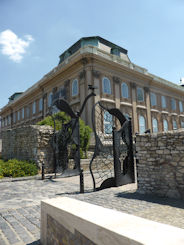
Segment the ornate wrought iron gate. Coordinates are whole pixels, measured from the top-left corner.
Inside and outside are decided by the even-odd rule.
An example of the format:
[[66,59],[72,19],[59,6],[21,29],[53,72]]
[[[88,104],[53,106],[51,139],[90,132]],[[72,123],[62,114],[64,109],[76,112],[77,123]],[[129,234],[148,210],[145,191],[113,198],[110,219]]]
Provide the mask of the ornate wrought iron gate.
[[92,176],[93,182],[93,187],[94,191],[97,190],[115,186],[118,186],[135,182],[134,167],[133,147],[132,132],[131,123],[131,119],[124,116],[119,109],[113,108],[109,109],[102,104],[101,102],[97,102],[93,107],[92,112],[92,123],[96,141],[94,153],[90,163],[90,171]]

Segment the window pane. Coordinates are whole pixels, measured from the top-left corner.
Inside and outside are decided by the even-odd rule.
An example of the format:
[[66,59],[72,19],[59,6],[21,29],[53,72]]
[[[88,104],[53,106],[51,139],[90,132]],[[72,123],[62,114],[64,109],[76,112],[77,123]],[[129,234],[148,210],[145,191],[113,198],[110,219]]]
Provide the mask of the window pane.
[[142,101],[144,101],[144,92],[142,88],[137,88],[137,100],[141,102]]
[[72,96],[74,96],[78,95],[78,81],[76,78],[74,81],[73,79],[72,86]]
[[143,116],[139,116],[139,131],[140,133],[144,133],[146,129],[145,124],[145,118]]
[[166,100],[165,96],[163,96],[161,97],[162,103],[162,108],[166,108]]
[[49,95],[48,100],[48,106],[49,108],[52,104],[52,91]]
[[171,106],[172,110],[176,110],[176,103],[175,99],[171,99]]
[[151,93],[151,106],[156,106],[157,102],[156,99],[156,95],[153,93]]
[[157,133],[158,131],[158,123],[157,119],[153,118],[152,122],[153,132],[153,133]]
[[18,116],[17,114],[18,120],[19,122],[20,118],[20,111],[18,111]]
[[184,128],[184,121],[181,121],[181,128]]
[[164,132],[167,131],[168,131],[168,123],[166,119],[163,120]]
[[24,108],[22,108],[22,119],[24,119]]
[[110,80],[107,78],[103,78],[103,93],[107,94],[111,94],[111,87]]
[[183,105],[181,101],[179,101],[179,106],[180,112],[183,112]]
[[128,87],[126,83],[122,83],[121,87],[122,97],[127,98],[128,98]]
[[174,119],[173,121],[173,130],[176,130],[177,128],[177,123]]
[[43,101],[42,97],[39,101],[39,111],[42,111],[43,105]]
[[36,112],[36,102],[33,102],[32,107],[32,113],[35,114]]
[[107,134],[111,134],[112,132],[112,126],[113,122],[112,115],[107,111],[105,111],[104,114],[104,133]]

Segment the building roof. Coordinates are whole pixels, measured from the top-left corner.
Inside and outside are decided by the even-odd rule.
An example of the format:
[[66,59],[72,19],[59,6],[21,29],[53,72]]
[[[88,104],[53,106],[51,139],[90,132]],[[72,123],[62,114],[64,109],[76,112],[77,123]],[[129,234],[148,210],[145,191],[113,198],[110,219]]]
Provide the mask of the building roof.
[[99,45],[99,43],[101,43],[111,48],[113,53],[113,50],[115,50],[116,54],[119,52],[120,52],[127,55],[128,51],[125,49],[103,38],[99,36],[93,36],[89,37],[84,37],[79,40],[75,43],[58,57],[60,58],[59,64],[61,63],[67,58],[73,54],[80,49],[80,48],[85,46],[86,45],[90,45],[98,47]]

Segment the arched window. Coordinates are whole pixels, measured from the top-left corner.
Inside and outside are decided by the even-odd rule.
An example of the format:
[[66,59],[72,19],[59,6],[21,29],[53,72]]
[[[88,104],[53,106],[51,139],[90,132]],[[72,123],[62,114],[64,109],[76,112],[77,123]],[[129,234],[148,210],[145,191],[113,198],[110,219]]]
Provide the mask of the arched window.
[[43,100],[44,99],[40,98],[39,103],[39,111],[40,113],[43,109]]
[[173,130],[177,130],[177,124],[176,120],[173,120]]
[[158,131],[158,122],[156,118],[153,118],[152,121],[152,125],[153,133],[157,133]]
[[51,92],[48,97],[48,106],[49,108],[52,104],[52,99],[53,93]]
[[156,106],[157,105],[157,101],[155,93],[151,93],[151,106]]
[[128,98],[129,96],[128,85],[126,83],[122,83],[121,85],[121,89],[122,97],[124,98]]
[[165,96],[161,96],[162,108],[166,108],[167,107],[166,104],[166,100]]
[[144,101],[144,92],[142,88],[138,87],[137,90],[137,101],[142,102]]
[[102,81],[103,93],[107,94],[111,94],[111,85],[110,80],[106,77],[104,77]]
[[72,83],[72,96],[74,96],[78,95],[78,80],[76,79],[74,79]]
[[164,119],[163,122],[163,130],[164,132],[168,131],[168,123],[166,119]]
[[145,118],[144,117],[140,115],[139,118],[139,131],[140,133],[144,133],[146,129]]
[[107,111],[105,111],[104,114],[104,133],[107,134],[111,134],[112,132],[112,115]]

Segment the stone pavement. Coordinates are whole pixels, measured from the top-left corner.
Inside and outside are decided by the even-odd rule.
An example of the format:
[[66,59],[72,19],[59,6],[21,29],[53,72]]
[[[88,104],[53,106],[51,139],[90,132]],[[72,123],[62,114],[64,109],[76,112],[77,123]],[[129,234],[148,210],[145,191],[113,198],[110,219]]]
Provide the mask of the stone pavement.
[[184,229],[184,201],[142,195],[136,192],[136,184],[132,184],[116,188],[112,188],[96,192],[91,192],[92,184],[91,178],[89,174],[85,173],[84,179],[86,194],[79,194],[79,177],[62,178],[41,180],[33,180],[9,182],[0,182],[0,245],[20,245],[24,244],[35,245],[39,244],[40,228],[40,201],[49,198],[67,196],[109,208],[115,209],[120,211],[138,216],[160,222],[176,226]]

